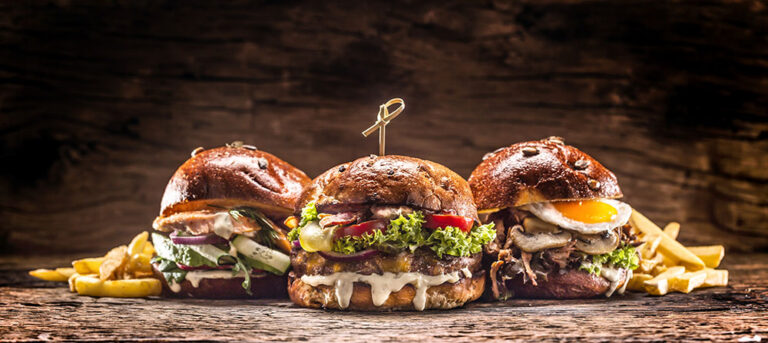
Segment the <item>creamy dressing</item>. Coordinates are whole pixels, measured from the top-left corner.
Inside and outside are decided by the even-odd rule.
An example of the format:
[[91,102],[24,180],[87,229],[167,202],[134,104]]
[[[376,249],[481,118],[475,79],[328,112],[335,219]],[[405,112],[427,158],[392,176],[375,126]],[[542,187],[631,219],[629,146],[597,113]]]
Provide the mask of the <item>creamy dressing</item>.
[[193,271],[187,272],[185,278],[194,288],[198,287],[201,280],[204,279],[229,279],[237,277],[245,277],[245,273],[242,271],[234,275],[233,275],[232,271],[226,270],[217,270],[215,271]]
[[461,271],[467,279],[472,277],[472,274],[470,270],[466,267],[465,267],[461,269]]
[[230,214],[227,212],[218,212],[215,216],[213,231],[215,234],[228,240],[232,235],[234,231],[234,228]]
[[[460,279],[459,270],[452,273],[432,276],[414,272],[398,273],[385,272],[381,275],[377,274],[366,275],[349,272],[340,272],[327,275],[305,275],[301,277],[302,281],[314,287],[320,285],[333,286],[336,299],[341,308],[348,308],[353,291],[354,282],[361,282],[370,285],[373,304],[378,307],[384,304],[392,292],[398,291],[408,284],[413,285],[416,291],[413,301],[414,308],[420,311],[426,307],[426,292],[429,287],[447,283],[457,283]],[[463,274],[470,273],[468,269]],[[325,299],[327,304],[329,299]]]
[[[605,293],[606,297],[610,297],[616,290],[620,281],[622,280],[622,276],[625,272],[625,269],[621,268],[616,268],[605,266],[601,267],[601,276],[611,282],[611,283],[608,289]],[[628,282],[626,282],[619,291],[618,294],[623,294],[625,287]]]
[[[204,279],[228,279],[240,277],[245,277],[245,273],[242,271],[234,275],[231,270],[216,270],[210,271],[191,271],[187,272],[185,276],[185,280],[189,281],[191,285],[195,288],[199,287],[200,282]],[[182,290],[180,284],[172,280],[168,283],[171,291],[177,293]],[[257,277],[259,276],[252,275],[252,277]]]

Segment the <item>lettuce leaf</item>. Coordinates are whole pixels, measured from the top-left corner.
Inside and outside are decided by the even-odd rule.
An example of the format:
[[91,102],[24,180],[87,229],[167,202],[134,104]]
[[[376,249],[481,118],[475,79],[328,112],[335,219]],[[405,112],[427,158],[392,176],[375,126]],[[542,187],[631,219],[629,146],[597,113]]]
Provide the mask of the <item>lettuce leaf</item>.
[[170,238],[156,232],[152,234],[152,241],[156,251],[157,255],[164,259],[192,267],[205,266],[214,267],[218,265],[216,261],[212,261],[206,258],[188,246],[182,245],[174,245]]
[[447,227],[435,230],[432,233],[428,238],[426,243],[441,259],[443,254],[455,256],[469,256],[473,254],[481,252],[484,245],[495,239],[496,233],[494,229],[494,223],[473,227],[468,234],[455,227]]
[[609,253],[606,254],[587,256],[579,268],[593,274],[600,274],[603,265],[607,265],[630,270],[634,270],[638,268],[639,264],[639,258],[635,247],[630,245],[624,245]]
[[302,209],[301,214],[301,218],[299,223],[297,227],[290,231],[287,236],[288,240],[292,242],[298,240],[301,230],[301,228],[310,222],[319,220],[319,215],[314,202],[310,202]]
[[333,244],[333,251],[345,254],[351,254],[365,249],[374,248],[378,250],[392,253],[407,250],[412,252],[421,247],[428,247],[436,253],[441,259],[443,255],[461,256],[465,257],[482,251],[482,246],[493,240],[496,234],[493,223],[475,227],[467,234],[456,227],[449,227],[432,230],[422,228],[424,217],[421,212],[416,212],[406,216],[401,216],[390,221],[385,232],[379,230],[356,237],[349,236],[336,239]]
[[185,279],[187,272],[179,268],[176,262],[163,258],[159,256],[155,256],[150,262],[158,265],[157,268],[163,275],[165,279],[169,282],[181,283]]

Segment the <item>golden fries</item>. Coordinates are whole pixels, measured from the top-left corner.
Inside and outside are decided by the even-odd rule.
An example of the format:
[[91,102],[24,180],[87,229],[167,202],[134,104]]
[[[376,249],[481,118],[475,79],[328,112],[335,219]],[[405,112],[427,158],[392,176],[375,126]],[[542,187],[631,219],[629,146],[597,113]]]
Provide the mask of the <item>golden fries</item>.
[[680,228],[680,224],[676,222],[670,222],[664,227],[663,232],[672,239],[676,240],[678,236]]
[[79,274],[84,274],[99,273],[99,269],[101,264],[104,260],[103,256],[96,258],[87,258],[73,261],[72,264],[75,270]]
[[632,226],[641,232],[647,235],[660,236],[661,238],[658,248],[663,254],[670,256],[679,261],[693,270],[699,270],[705,268],[704,262],[698,257],[688,250],[678,242],[668,236],[657,226],[647,218],[638,212],[634,210],[629,220]]
[[690,272],[686,272],[680,275],[674,277],[670,279],[670,287],[672,290],[684,293],[690,293],[692,290],[701,286],[705,280],[707,275],[706,270],[700,270],[698,271]]
[[722,260],[725,254],[723,245],[714,245],[712,246],[701,246],[689,247],[688,249],[694,254],[704,261],[706,267],[711,268],[717,268]]
[[685,267],[681,266],[677,266],[669,268],[663,272],[660,273],[653,278],[644,282],[644,287],[646,291],[650,294],[657,295],[663,295],[667,293],[669,288],[669,279],[682,274],[685,273]]
[[631,290],[646,292],[653,295],[664,295],[671,291],[688,293],[697,288],[707,287],[726,286],[728,281],[728,271],[712,269],[718,267],[724,256],[724,247],[719,245],[712,246],[686,247],[675,240],[679,234],[680,228],[679,223],[674,222],[667,224],[663,230],[657,226],[641,214],[634,210],[630,219],[631,225],[637,230],[641,240],[646,242],[638,250],[642,258],[627,287]]
[[50,281],[63,281],[68,282],[69,291],[83,295],[117,297],[143,297],[161,294],[161,282],[154,278],[150,261],[155,252],[154,247],[148,240],[148,232],[143,232],[133,238],[129,245],[122,245],[111,250],[103,257],[88,258],[72,261],[72,268],[58,268],[54,270],[40,269],[28,272],[31,276]]
[[37,270],[30,271],[29,274],[30,275],[43,280],[48,281],[54,281],[63,282],[68,280],[68,276],[62,274],[55,270],[43,269],[35,269]]
[[144,297],[156,295],[160,295],[162,288],[160,280],[152,278],[147,278],[127,280],[121,280],[103,281],[99,278],[94,276],[81,276],[75,279],[75,288],[79,294],[100,297]]
[[705,271],[707,275],[704,281],[700,287],[716,287],[727,286],[728,280],[729,275],[728,270],[717,270],[707,268]]
[[643,273],[634,273],[628,284],[627,288],[631,290],[640,291],[644,291],[644,282],[652,279],[653,277],[652,275]]

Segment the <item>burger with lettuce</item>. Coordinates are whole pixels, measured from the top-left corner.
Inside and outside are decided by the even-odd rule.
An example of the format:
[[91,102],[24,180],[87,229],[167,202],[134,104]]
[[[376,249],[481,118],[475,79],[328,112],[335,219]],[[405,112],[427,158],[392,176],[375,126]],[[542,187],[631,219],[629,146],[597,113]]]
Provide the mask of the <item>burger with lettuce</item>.
[[303,189],[311,180],[300,170],[272,155],[250,146],[235,144],[208,150],[196,149],[193,154],[174,174],[167,185],[162,201],[160,215],[154,220],[152,238],[157,255],[152,261],[156,275],[164,281],[165,295],[201,298],[282,297],[286,291],[286,274],[290,266],[289,257],[291,246],[282,223],[286,217],[290,216]]
[[485,274],[482,265],[483,246],[495,238],[494,224],[480,225],[468,183],[454,172],[439,164],[415,158],[394,155],[380,156],[373,155],[334,167],[316,178],[304,192],[297,208],[297,216],[285,221],[292,229],[287,237],[293,244],[291,259],[293,270],[289,275],[288,292],[293,302],[301,306],[322,308],[377,311],[402,310],[446,309],[457,307],[478,298],[484,292]]

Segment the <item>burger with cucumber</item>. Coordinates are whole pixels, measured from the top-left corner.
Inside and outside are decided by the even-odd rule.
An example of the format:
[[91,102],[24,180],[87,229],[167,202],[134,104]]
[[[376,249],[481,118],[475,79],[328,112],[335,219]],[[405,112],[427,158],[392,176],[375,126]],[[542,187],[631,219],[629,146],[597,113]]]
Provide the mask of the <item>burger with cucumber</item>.
[[289,276],[288,291],[292,301],[300,306],[371,311],[446,309],[460,306],[479,297],[484,292],[485,274],[482,265],[483,246],[493,240],[496,233],[492,224],[480,225],[470,189],[466,181],[454,172],[439,164],[415,158],[394,155],[372,156],[334,167],[316,178],[304,192],[297,208],[297,216],[285,221],[292,229],[287,237],[293,244],[291,259],[293,270]]
[[574,147],[564,144],[562,138],[552,137],[543,140],[517,143],[488,154],[471,175],[469,181],[483,222],[495,223],[497,238],[486,248],[486,264],[489,270],[490,292],[495,299],[505,299],[511,297],[536,298],[587,298],[622,293],[639,262],[639,256],[635,249],[638,244],[633,229],[628,223],[632,210],[629,205],[618,200],[622,195],[615,175],[593,158]]
[[174,174],[167,185],[162,201],[160,215],[154,220],[152,238],[157,255],[151,262],[157,276],[163,280],[165,295],[201,298],[237,298],[246,297],[261,298],[286,296],[286,273],[290,266],[291,242],[286,238],[287,229],[282,226],[284,219],[292,214],[302,190],[311,180],[300,170],[272,155],[258,150],[254,147],[235,143],[227,146],[208,150],[196,149],[191,157]]

